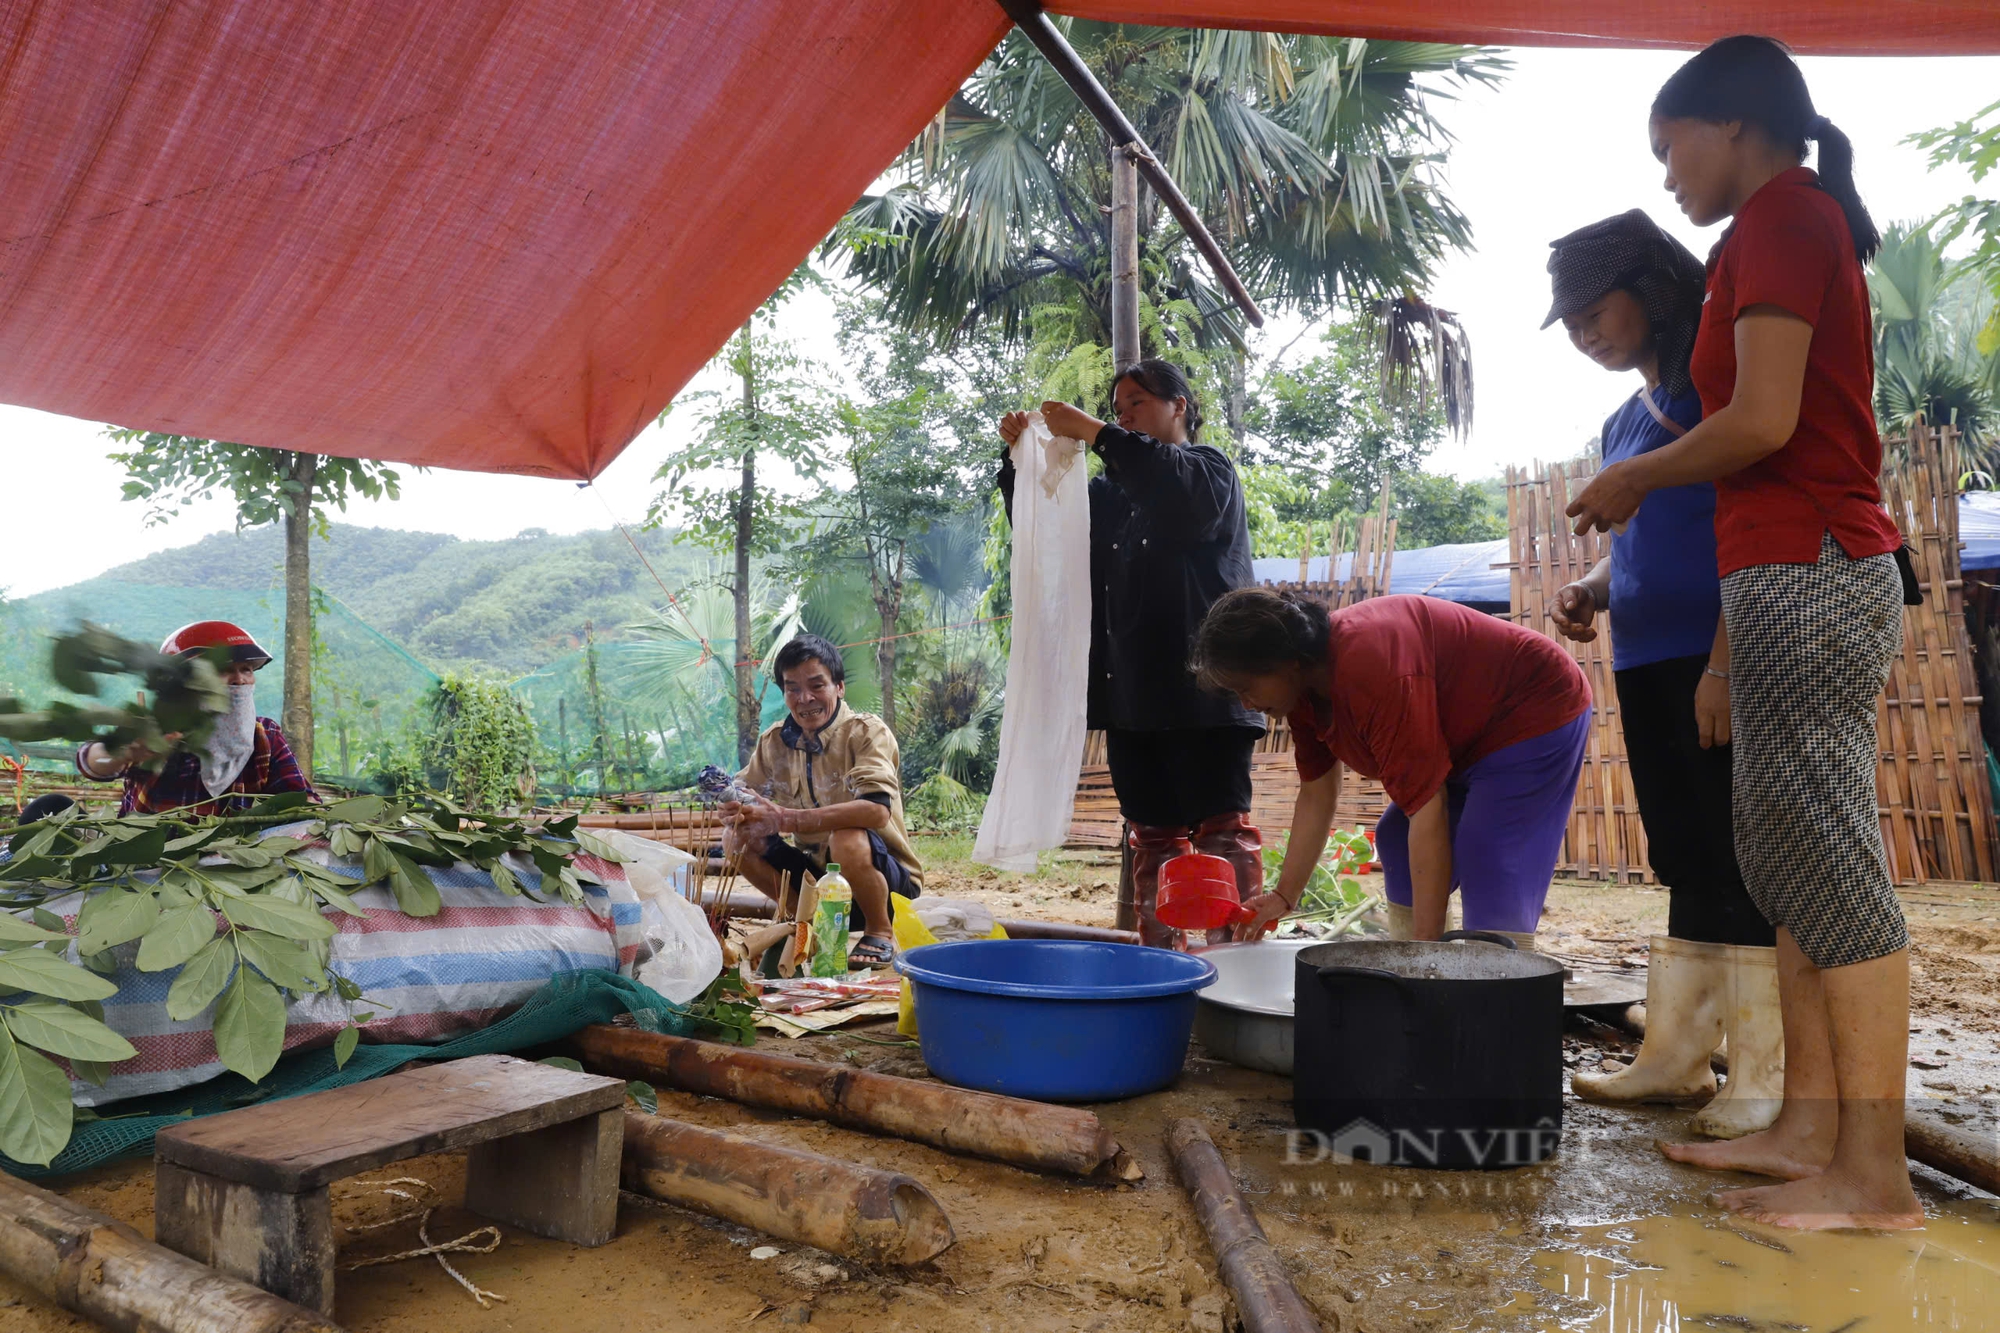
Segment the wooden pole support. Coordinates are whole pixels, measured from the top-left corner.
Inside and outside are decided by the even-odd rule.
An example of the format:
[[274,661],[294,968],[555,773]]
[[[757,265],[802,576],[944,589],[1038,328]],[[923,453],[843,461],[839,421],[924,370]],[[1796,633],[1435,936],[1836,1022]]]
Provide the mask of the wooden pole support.
[[1138,188],[1138,161],[1131,147],[1117,142],[1111,148],[1111,320],[1114,369],[1121,372],[1137,364],[1141,357],[1139,327],[1139,256],[1137,220]]
[[0,1271],[58,1306],[120,1333],[339,1333],[338,1327],[328,1319],[145,1240],[126,1225],[14,1178],[0,1173]]
[[1246,1333],[1322,1333],[1322,1325],[1296,1291],[1201,1121],[1180,1118],[1169,1127],[1168,1142],[1179,1177],[1192,1199],[1201,1224],[1216,1255],[1222,1277],[1233,1294]]
[[588,1067],[615,1076],[818,1119],[1040,1171],[1135,1180],[1143,1174],[1094,1114],[1084,1110],[973,1091],[808,1060],[771,1055],[699,1040],[594,1024],[571,1038],[570,1051]]
[[914,1265],[935,1258],[955,1241],[951,1224],[939,1202],[914,1178],[636,1112],[626,1112],[622,1179],[626,1189],[869,1264]]

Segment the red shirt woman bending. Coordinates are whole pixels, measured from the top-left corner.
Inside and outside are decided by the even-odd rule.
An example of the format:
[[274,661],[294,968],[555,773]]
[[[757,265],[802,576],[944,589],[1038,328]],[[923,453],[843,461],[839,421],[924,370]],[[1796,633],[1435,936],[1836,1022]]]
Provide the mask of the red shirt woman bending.
[[[1890,880],[1875,807],[1876,700],[1903,639],[1897,531],[1879,501],[1881,448],[1872,413],[1872,330],[1862,265],[1880,241],[1854,187],[1849,140],[1814,110],[1802,76],[1782,46],[1766,38],[1730,37],[1689,60],[1663,87],[1654,104],[1650,139],[1681,209],[1699,225],[1734,219],[1710,258],[1705,309],[1691,364],[1706,418],[1674,444],[1604,468],[1570,508],[1579,532],[1624,522],[1655,488],[1715,480],[1717,546],[1729,667],[1736,847],[1748,891],[1777,931],[1785,1046],[1784,1103],[1770,1129],[1724,1143],[1665,1147],[1677,1161],[1775,1176],[1790,1183],[1725,1193],[1724,1206],[1772,1224],[1804,1228],[1922,1226],[1902,1147],[1908,1004],[1908,934]],[[1819,173],[1801,166],[1809,138],[1820,146]]]

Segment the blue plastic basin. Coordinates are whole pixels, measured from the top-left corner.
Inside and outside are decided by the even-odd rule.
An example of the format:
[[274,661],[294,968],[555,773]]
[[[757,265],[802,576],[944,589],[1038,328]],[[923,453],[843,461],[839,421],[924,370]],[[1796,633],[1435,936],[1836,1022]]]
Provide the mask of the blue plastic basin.
[[898,968],[911,980],[924,1061],[939,1079],[960,1086],[1038,1100],[1087,1102],[1128,1098],[1167,1086],[1182,1069],[1195,1015],[1197,991],[1215,981],[1215,967],[1199,957],[1142,946],[1054,940],[981,940],[923,946],[898,959]]

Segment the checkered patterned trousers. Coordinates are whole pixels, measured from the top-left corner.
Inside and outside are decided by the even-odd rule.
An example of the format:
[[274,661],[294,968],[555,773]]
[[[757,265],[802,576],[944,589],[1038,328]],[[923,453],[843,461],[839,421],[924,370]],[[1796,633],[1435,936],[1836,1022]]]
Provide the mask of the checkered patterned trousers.
[[1722,602],[1731,648],[1731,711],[1735,845],[1747,890],[1772,925],[1787,930],[1815,967],[1832,968],[1882,957],[1908,946],[1906,924],[1890,878],[1877,812],[1877,700],[1902,643],[1901,579],[1891,554],[1851,560],[1828,533],[1816,564],[1764,564],[1739,570],[1722,580]]

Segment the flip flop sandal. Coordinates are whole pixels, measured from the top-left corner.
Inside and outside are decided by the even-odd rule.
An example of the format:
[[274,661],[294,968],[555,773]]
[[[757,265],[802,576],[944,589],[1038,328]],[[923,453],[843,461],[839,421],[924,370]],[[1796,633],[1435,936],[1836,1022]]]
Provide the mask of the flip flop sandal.
[[893,940],[887,936],[863,935],[850,946],[849,959],[849,970],[875,969],[888,966],[893,962],[894,950]]

